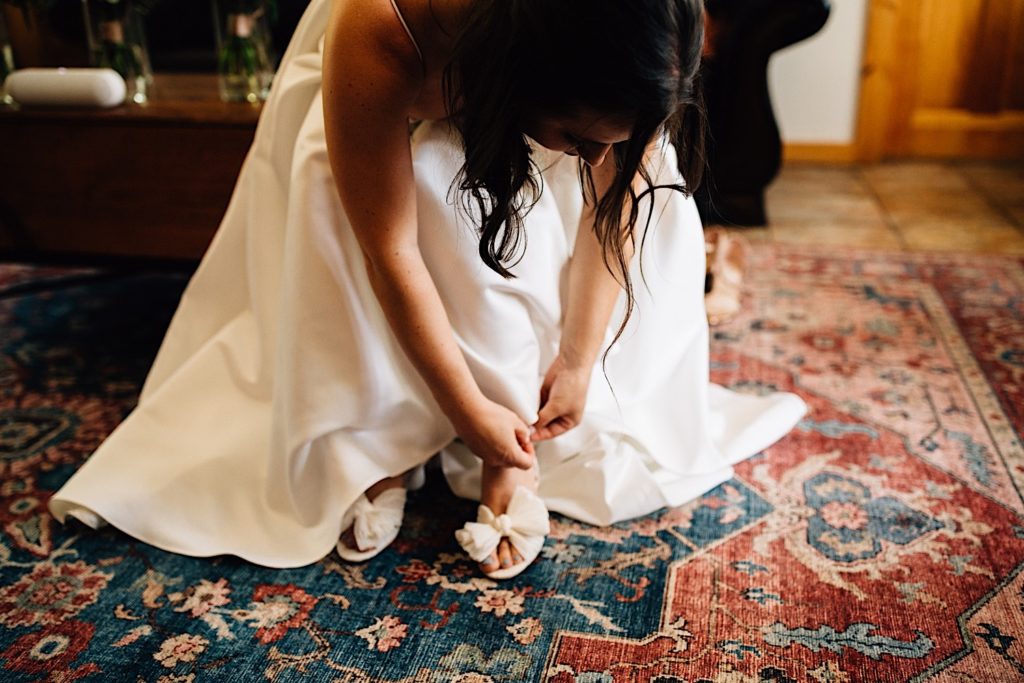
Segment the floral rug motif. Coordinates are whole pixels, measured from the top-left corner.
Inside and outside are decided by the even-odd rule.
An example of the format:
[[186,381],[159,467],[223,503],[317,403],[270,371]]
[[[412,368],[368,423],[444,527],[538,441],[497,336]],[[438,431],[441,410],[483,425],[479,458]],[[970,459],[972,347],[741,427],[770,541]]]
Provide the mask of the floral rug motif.
[[383,554],[363,565],[347,565],[333,555],[304,569],[268,570],[228,556],[200,560],[161,552],[109,528],[99,532],[55,523],[45,509],[48,498],[130,410],[187,278],[183,275],[0,265],[0,680],[189,682],[240,680],[412,683],[547,681],[554,683],[843,683],[889,681],[1024,681],[1024,472],[1024,268],[1019,260],[999,257],[853,252],[840,256],[808,248],[756,247],[744,309],[740,318],[713,331],[712,380],[743,392],[795,391],[807,400],[811,412],[788,437],[738,467],[734,478],[688,505],[601,529],[556,516],[541,559],[517,579],[499,584],[481,577],[453,540],[453,531],[473,514],[474,503],[454,498],[436,471],[422,490],[412,493],[401,537]]

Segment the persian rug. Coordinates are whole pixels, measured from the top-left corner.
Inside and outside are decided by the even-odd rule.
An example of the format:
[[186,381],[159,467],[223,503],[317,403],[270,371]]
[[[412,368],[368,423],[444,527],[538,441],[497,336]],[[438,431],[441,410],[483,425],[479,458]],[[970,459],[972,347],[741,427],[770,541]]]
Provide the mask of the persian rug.
[[453,497],[436,471],[411,499],[401,536],[385,553],[362,565],[346,565],[333,555],[303,569],[269,570],[226,556],[203,560],[164,553],[110,528],[100,531],[56,524],[45,510],[48,498],[130,410],[187,278],[182,275],[0,265],[0,680],[193,682],[239,680],[417,683],[540,681],[563,683],[999,682],[1024,680],[1024,451],[1024,267],[1012,258],[757,247],[742,316],[712,334],[713,380],[743,392],[791,390],[806,398],[811,412],[787,438],[736,468],[736,477],[686,506],[600,529],[557,516],[540,560],[516,579],[498,584],[482,578],[454,542],[453,531],[474,513],[474,503]]

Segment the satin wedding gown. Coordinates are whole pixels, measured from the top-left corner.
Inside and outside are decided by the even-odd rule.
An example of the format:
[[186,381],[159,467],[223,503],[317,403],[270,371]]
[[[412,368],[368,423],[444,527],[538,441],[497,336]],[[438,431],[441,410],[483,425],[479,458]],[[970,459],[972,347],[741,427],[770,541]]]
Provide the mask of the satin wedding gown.
[[[48,503],[62,523],[69,514],[95,527],[105,522],[164,550],[196,556],[232,554],[269,567],[295,567],[318,561],[335,547],[344,512],[371,483],[421,464],[440,451],[443,472],[456,495],[479,499],[479,461],[454,439],[455,432],[395,339],[368,282],[361,252],[337,195],[326,152],[321,95],[321,57],[330,0],[312,0],[289,43],[220,228],[184,294],[133,411]],[[731,464],[758,452],[789,432],[807,408],[795,394],[741,395],[708,383],[708,327],[703,306],[704,252],[701,223],[693,201],[666,189],[655,194],[655,212],[640,262],[634,258],[637,310],[606,363],[612,391],[597,364],[580,426],[537,447],[541,496],[550,510],[602,526],[690,501],[731,476]],[[543,170],[544,194],[525,220],[528,246],[512,280],[503,280],[480,262],[473,224],[448,199],[463,152],[444,122],[425,122],[412,137],[421,248],[465,358],[483,392],[533,424],[538,414],[540,381],[557,352],[571,250],[583,202],[573,159],[537,148],[535,159]],[[658,182],[679,182],[674,151],[667,143],[656,161]],[[610,341],[624,311],[621,299],[605,341]]]

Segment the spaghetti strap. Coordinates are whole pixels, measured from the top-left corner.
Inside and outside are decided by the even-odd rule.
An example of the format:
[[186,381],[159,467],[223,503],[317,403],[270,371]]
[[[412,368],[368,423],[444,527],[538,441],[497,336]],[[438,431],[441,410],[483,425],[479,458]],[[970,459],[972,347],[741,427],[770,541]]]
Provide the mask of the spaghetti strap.
[[397,4],[396,0],[391,0],[391,3],[395,11],[398,18],[411,41],[419,57],[421,63],[425,68],[425,63],[422,52],[409,26]]

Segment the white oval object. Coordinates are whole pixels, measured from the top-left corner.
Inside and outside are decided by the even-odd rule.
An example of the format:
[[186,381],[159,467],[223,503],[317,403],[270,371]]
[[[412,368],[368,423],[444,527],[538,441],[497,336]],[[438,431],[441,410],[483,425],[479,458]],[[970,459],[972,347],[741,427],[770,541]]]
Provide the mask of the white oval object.
[[19,104],[26,105],[112,107],[123,103],[126,96],[126,85],[122,77],[113,69],[105,68],[27,68],[16,70],[9,75],[5,83],[8,92]]

